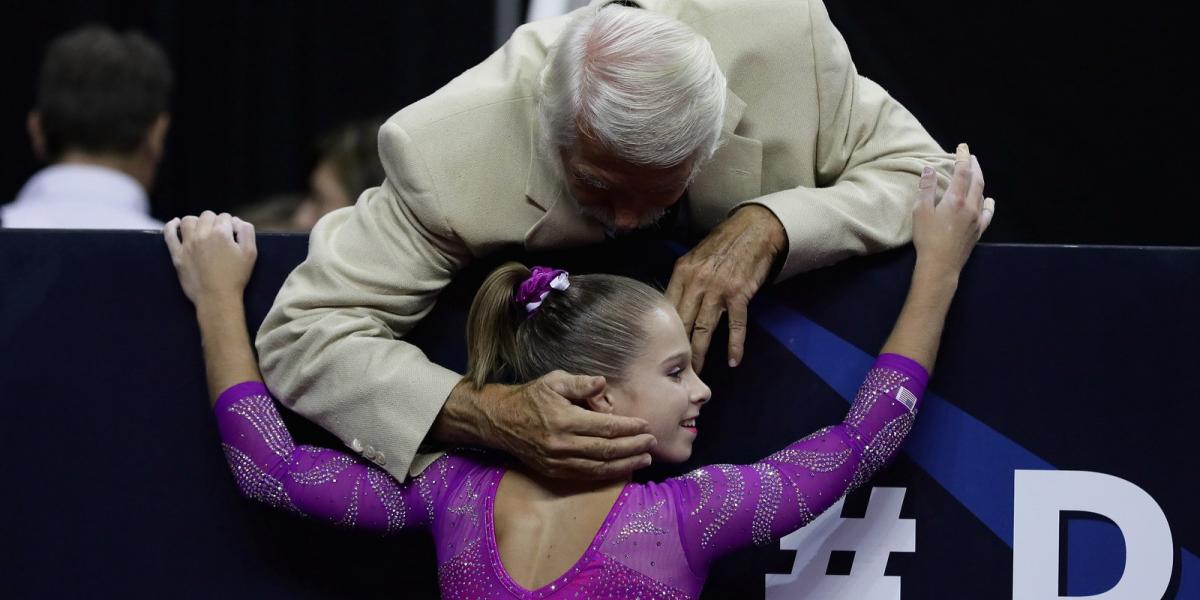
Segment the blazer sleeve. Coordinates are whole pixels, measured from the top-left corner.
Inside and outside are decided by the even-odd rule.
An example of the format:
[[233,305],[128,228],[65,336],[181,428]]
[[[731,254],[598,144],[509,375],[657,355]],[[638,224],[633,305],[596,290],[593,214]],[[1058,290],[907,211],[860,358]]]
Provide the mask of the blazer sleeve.
[[830,20],[824,4],[818,0],[809,1],[814,82],[817,92],[819,119],[814,169],[817,188],[802,187],[778,191],[743,203],[761,204],[771,210],[783,224],[789,240],[788,254],[778,278],[782,280],[804,271],[831,264],[849,257],[897,247],[911,240],[911,211],[923,166],[929,164],[939,171],[939,184],[944,190],[953,166],[953,156],[944,152],[910,112],[874,82],[858,75],[845,42]]
[[265,381],[289,408],[328,430],[402,481],[406,478],[420,445],[460,375],[430,361],[420,349],[402,339],[433,307],[436,297],[470,256],[445,219],[430,175],[415,144],[393,118],[380,129],[380,153],[387,178],[380,187],[364,191],[355,206],[337,210],[323,218],[312,231],[307,259],[287,278],[257,335],[256,344]]

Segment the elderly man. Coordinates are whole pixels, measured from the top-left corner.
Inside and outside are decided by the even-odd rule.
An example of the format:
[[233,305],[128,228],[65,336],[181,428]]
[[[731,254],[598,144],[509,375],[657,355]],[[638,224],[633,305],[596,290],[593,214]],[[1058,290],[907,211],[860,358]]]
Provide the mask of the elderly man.
[[953,163],[907,111],[875,84],[857,75],[844,42],[818,0],[644,0],[639,7],[600,1],[566,16],[522,26],[499,51],[437,92],[397,113],[380,129],[380,151],[387,181],[362,195],[355,206],[328,215],[313,229],[309,257],[286,281],[257,338],[264,375],[277,396],[401,479],[424,468],[435,456],[424,452],[437,443],[482,445],[507,451],[547,475],[608,478],[648,464],[653,440],[639,420],[593,414],[571,403],[601,392],[604,382],[587,374],[553,373],[527,385],[474,388],[401,339],[432,307],[438,293],[469,260],[507,246],[539,251],[584,245],[652,223],[669,208],[706,237],[677,263],[668,290],[692,335],[696,368],[702,367],[710,336],[724,312],[729,317],[729,364],[741,361],[749,301],[779,262],[779,279],[854,255],[896,247],[910,240],[910,212],[922,166],[932,164],[944,175]]

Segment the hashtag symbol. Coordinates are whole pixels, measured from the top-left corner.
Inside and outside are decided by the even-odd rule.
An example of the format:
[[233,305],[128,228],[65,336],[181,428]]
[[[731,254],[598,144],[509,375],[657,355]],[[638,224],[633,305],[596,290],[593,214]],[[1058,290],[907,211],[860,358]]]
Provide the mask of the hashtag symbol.
[[[915,520],[899,517],[906,489],[898,487],[873,487],[864,518],[841,518],[844,499],[840,500],[814,521],[781,539],[780,548],[797,551],[791,574],[766,574],[766,599],[771,600],[901,600],[900,577],[883,574],[891,552],[915,552]],[[844,575],[828,575],[827,570],[833,551],[853,552],[853,562],[849,573]]]

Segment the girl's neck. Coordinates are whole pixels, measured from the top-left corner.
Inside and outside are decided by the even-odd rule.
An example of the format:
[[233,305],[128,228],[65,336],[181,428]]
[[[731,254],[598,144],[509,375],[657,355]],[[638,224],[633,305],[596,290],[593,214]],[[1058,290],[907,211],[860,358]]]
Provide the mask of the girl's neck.
[[516,465],[511,469],[529,484],[524,492],[533,500],[550,500],[579,495],[602,493],[623,488],[632,478],[628,476],[622,478],[602,480],[565,479],[548,477],[522,465]]

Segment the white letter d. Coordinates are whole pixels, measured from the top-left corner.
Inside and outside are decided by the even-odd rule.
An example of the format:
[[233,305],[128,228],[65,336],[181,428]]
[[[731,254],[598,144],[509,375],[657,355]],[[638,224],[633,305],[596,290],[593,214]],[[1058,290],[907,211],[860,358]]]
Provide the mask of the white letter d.
[[1127,481],[1107,474],[1083,471],[1015,470],[1013,551],[1013,600],[1056,600],[1067,597],[1058,595],[1060,511],[1080,511],[1102,515],[1116,524],[1124,537],[1126,551],[1124,572],[1115,586],[1103,593],[1085,597],[1094,600],[1140,600],[1161,598],[1169,584],[1173,566],[1173,544],[1169,525],[1162,510],[1154,499],[1142,489]]

